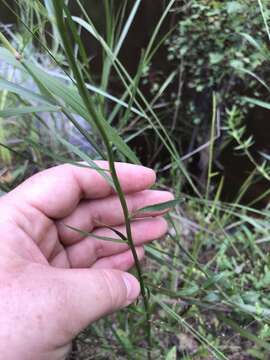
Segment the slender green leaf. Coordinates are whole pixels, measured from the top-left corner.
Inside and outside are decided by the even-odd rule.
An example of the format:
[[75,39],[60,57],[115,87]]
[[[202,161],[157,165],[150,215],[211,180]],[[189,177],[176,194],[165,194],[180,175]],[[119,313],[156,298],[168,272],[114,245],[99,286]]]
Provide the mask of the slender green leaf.
[[124,241],[122,240],[110,237],[95,235],[97,234],[85,231],[79,229],[74,227],[67,224],[64,224],[64,226],[71,230],[75,231],[76,232],[85,237],[90,237],[94,238],[98,240],[108,241],[111,242],[120,243],[124,243]]
[[136,213],[143,213],[150,212],[163,211],[172,208],[181,203],[185,200],[181,199],[176,199],[174,200],[173,200],[157,204],[150,205],[146,207],[141,208],[136,211]]
[[142,0],[136,0],[130,13],[127,20],[122,32],[115,49],[114,52],[114,57],[117,57],[122,46],[124,41],[125,41],[127,35],[135,17]]
[[167,314],[178,322],[188,331],[196,338],[201,342],[207,345],[208,349],[219,359],[224,360],[229,360],[225,355],[210,342],[207,338],[202,335],[197,331],[190,325],[179,315],[165,303],[156,298],[157,303],[163,308]]
[[127,243],[127,237],[119,231],[112,227],[105,224],[100,223],[100,225],[104,226],[106,228],[111,230],[112,231],[121,239],[126,243]]
[[[81,116],[88,121],[91,125],[95,127],[95,123],[91,117],[90,117],[81,97],[75,87],[68,86],[67,83],[56,78],[46,72],[38,66],[28,61],[24,60],[25,63],[32,73],[43,85],[50,93],[63,100],[65,104],[71,107],[75,113]],[[138,164],[139,161],[135,154],[118,134],[116,130],[102,117],[99,118],[106,131],[111,142],[132,162]],[[8,82],[5,80],[0,80],[0,89],[11,91],[23,97],[29,98],[43,103],[50,104],[47,99],[40,95],[32,92],[18,85]],[[14,65],[16,64],[21,67],[21,65],[15,58],[12,61]],[[5,52],[0,52],[1,57]]]
[[267,35],[268,35],[268,39],[270,42],[270,30],[268,24],[268,19],[266,13],[266,11],[269,13],[269,10],[267,10],[264,7],[262,0],[258,0],[258,5],[259,3],[261,13],[263,18],[264,23]]
[[31,106],[12,108],[8,108],[1,110],[0,111],[0,117],[5,118],[22,115],[26,114],[30,114],[42,112],[56,112],[60,111],[60,107],[45,105],[46,106]]
[[263,108],[270,110],[270,103],[257,99],[252,98],[248,97],[243,97],[243,101],[244,100],[254,105],[256,105]]
[[259,82],[270,92],[270,88],[262,78],[257,75],[253,72],[247,69],[238,67],[233,67],[238,71],[240,71],[249,75],[254,78]]
[[249,43],[254,47],[265,57],[267,57],[267,55],[262,45],[250,35],[246,33],[240,33],[241,36],[245,38],[248,42]]
[[23,98],[26,98],[27,100],[31,100],[30,99],[39,103],[48,104],[46,105],[51,105],[51,103],[41,95],[31,91],[19,85],[13,83],[9,81],[5,80],[1,79],[3,80],[0,80],[0,90],[6,90],[12,93],[14,93],[18,95]]
[[[193,182],[186,169],[173,142],[168,133],[148,102],[143,95],[141,91],[137,89],[138,94],[143,102],[146,106],[151,115],[146,117],[150,125],[155,131],[163,143],[165,147],[177,163],[179,167],[192,187],[195,193],[201,198],[201,194]],[[89,23],[82,19],[77,17],[73,17],[73,20],[78,23],[87,31],[99,41],[101,45],[111,58],[114,58],[112,50],[110,48],[95,28],[90,19],[88,17]],[[134,82],[119,60],[116,57],[114,64],[114,66],[120,78],[130,93],[130,86],[125,82],[125,76],[133,87],[134,86]],[[134,101],[140,110],[145,112],[139,102],[134,99]],[[166,9],[169,9],[173,4],[175,0],[172,0]],[[156,125],[154,122],[151,117],[155,119]],[[163,15],[160,24],[164,19]],[[153,40],[157,33],[155,32]],[[132,96],[132,91],[129,95]],[[123,77],[122,72],[124,75]]]
[[75,154],[82,160],[88,164],[90,168],[94,169],[111,185],[114,189],[114,185],[112,179],[107,174],[108,170],[105,170],[97,166],[97,165],[90,157],[80,150],[79,149],[79,148],[68,142],[68,141],[57,135],[56,135],[58,140],[70,151]]

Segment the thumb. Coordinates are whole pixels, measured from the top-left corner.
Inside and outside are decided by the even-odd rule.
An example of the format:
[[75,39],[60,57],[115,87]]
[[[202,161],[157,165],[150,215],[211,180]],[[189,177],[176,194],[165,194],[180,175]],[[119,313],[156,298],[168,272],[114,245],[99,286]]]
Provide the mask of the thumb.
[[136,278],[128,273],[120,271],[108,269],[95,270],[95,269],[66,269],[60,270],[61,281],[64,286],[66,299],[64,309],[63,308],[66,329],[74,336],[93,322],[104,316],[129,305],[139,296],[140,290],[140,285]]

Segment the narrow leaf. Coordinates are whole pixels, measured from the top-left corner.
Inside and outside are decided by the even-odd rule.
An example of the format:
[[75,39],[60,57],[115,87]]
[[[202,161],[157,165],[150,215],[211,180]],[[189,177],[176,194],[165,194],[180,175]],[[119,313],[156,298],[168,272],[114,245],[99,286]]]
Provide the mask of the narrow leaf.
[[92,237],[98,240],[108,241],[118,243],[123,243],[123,241],[121,240],[109,237],[101,236],[96,235],[96,234],[85,231],[79,229],[66,224],[64,224],[65,226],[66,227],[80,234],[85,237]]
[[141,208],[136,211],[136,214],[139,213],[153,212],[166,210],[172,208],[181,203],[185,200],[181,199],[176,199],[174,200],[173,200],[157,204],[155,204],[145,207]]
[[75,154],[82,160],[86,162],[90,167],[91,168],[96,170],[109,184],[110,185],[114,188],[114,185],[112,179],[105,173],[109,171],[107,170],[105,170],[97,166],[97,165],[90,157],[80,150],[77,147],[70,143],[68,141],[57,135],[57,139],[70,151]]
[[256,99],[247,97],[243,97],[244,100],[254,105],[256,105],[263,108],[270,110],[270,103],[266,102]]
[[1,110],[0,111],[0,117],[5,118],[7,118],[20,115],[37,113],[42,112],[56,112],[60,111],[60,107],[51,106],[47,105],[43,105],[45,106],[31,106],[12,108],[8,108]]
[[[82,99],[75,87],[71,86],[65,82],[57,79],[33,63],[29,61],[24,60],[24,62],[31,71],[31,76],[35,76],[48,90],[52,94],[64,101],[66,105],[71,107],[74,112],[82,117],[90,123],[95,129],[95,124],[92,118],[90,117]],[[140,162],[135,154],[112,126],[101,116],[100,119],[107,133],[110,140],[118,149],[125,156],[133,163],[139,164]],[[23,87],[4,80],[0,80],[0,89],[9,91],[15,93],[24,98],[31,99],[40,103],[51,104],[44,96],[34,93]],[[0,48],[0,57],[12,65],[25,70],[20,63],[10,56],[4,48]]]
[[43,104],[51,105],[51,103],[46,99],[42,96],[23,87],[19,85],[13,83],[9,81],[3,79],[1,80],[0,81],[0,90],[5,90],[18,95],[22,97],[22,98],[26,98],[28,100],[30,99]]
[[180,324],[198,340],[202,343],[204,343],[213,354],[219,359],[225,360],[229,360],[221,351],[210,342],[207,338],[202,335],[196,330],[179,315],[165,303],[156,298],[157,302],[170,317],[176,320]]
[[121,239],[125,242],[127,242],[127,237],[119,231],[108,225],[101,223],[97,223],[100,225],[106,228],[111,230],[112,231]]

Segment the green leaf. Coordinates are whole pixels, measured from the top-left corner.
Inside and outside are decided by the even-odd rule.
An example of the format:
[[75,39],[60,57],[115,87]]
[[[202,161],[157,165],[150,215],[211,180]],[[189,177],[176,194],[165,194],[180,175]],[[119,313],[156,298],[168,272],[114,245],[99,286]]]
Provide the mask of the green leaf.
[[46,105],[51,105],[51,103],[46,99],[42,96],[23,87],[19,85],[13,83],[9,81],[5,80],[1,79],[3,80],[0,80],[0,90],[5,90],[9,92],[14,93],[25,99],[30,100],[30,99],[35,101],[39,103],[48,104]]
[[[66,105],[71,107],[74,112],[82,117],[87,121],[95,128],[95,124],[93,120],[90,116],[85,106],[83,101],[76,88],[69,85],[65,82],[60,80],[49,74],[41,68],[30,61],[23,60],[27,67],[32,70],[30,75],[38,79],[49,92],[65,102]],[[99,119],[104,127],[110,140],[128,160],[139,165],[140,162],[136,155],[119,135],[115,129],[101,116]],[[44,104],[54,104],[53,100],[51,102],[43,96],[32,92],[25,88],[5,80],[0,80],[0,89],[10,91],[15,93],[26,99],[31,99]],[[25,70],[19,62],[9,54],[9,56],[5,57],[7,53],[6,49],[0,48],[0,57],[13,65],[19,68],[25,72]]]
[[133,359],[132,353],[134,352],[133,347],[131,340],[131,336],[126,332],[119,328],[116,329],[112,328],[112,330],[115,336],[121,345],[127,353],[128,354],[130,359],[131,355]]
[[[53,94],[60,98],[68,105],[72,108],[74,112],[82,117],[88,121],[91,125],[95,127],[93,120],[89,115],[80,96],[75,88],[68,86],[63,82],[53,78],[53,77],[48,74],[37,68],[31,68],[32,72],[36,74],[36,75],[46,86]],[[131,162],[136,163],[140,163],[136,156],[126,143],[122,139],[106,120],[102,118],[102,123],[105,128],[110,140]]]
[[207,338],[202,335],[196,330],[178,314],[171,308],[166,304],[160,300],[156,297],[155,298],[156,302],[160,305],[163,310],[173,319],[177,321],[181,325],[199,341],[207,346],[209,351],[213,354],[219,359],[225,360],[229,360],[219,349],[210,342]]
[[244,100],[254,105],[256,105],[263,108],[270,110],[270,103],[266,102],[256,99],[248,97],[243,97],[243,101]]
[[73,22],[68,6],[64,3],[63,2],[64,8],[64,10],[67,16],[67,20],[69,25],[69,28],[74,38],[75,43],[79,50],[79,52],[81,56],[82,61],[84,65],[88,64],[88,57],[83,43],[74,22]]
[[82,160],[88,164],[90,168],[95,169],[114,189],[114,184],[111,178],[106,173],[110,171],[106,170],[105,170],[97,166],[97,164],[86,154],[80,150],[75,146],[64,139],[61,136],[57,135],[56,134],[57,139],[70,151],[75,154]]
[[0,47],[0,58],[1,60],[6,62],[13,66],[17,67],[18,68],[23,71],[23,66],[21,64],[14,56],[10,51],[3,47]]
[[115,233],[120,239],[126,243],[127,243],[127,238],[124,234],[112,227],[101,222],[96,222],[98,223],[96,224],[100,226],[108,229]]
[[248,43],[249,43],[254,47],[262,54],[268,58],[267,54],[265,54],[265,52],[261,44],[250,35],[246,33],[240,33],[240,35],[246,39]]
[[231,66],[238,70],[238,69],[242,69],[244,65],[243,61],[236,59],[234,59],[230,61],[230,66]]
[[[156,133],[163,143],[165,147],[177,163],[180,168],[196,194],[201,198],[201,195],[185,168],[180,157],[179,158],[179,153],[176,149],[167,131],[158,117],[151,106],[143,95],[139,88],[137,90],[138,94],[149,112],[152,116],[147,116],[147,120]],[[132,86],[134,85],[133,81],[124,67],[118,59],[114,57],[113,53],[110,48],[95,28],[89,18],[89,23],[82,19],[78,17],[72,16],[73,20],[79,24],[95,38],[100,43],[102,47],[105,51],[116,64],[115,69],[122,80],[122,82],[124,78],[121,73],[122,71]],[[176,0],[172,0],[168,5],[163,13],[158,25],[155,30],[148,45],[149,50],[152,46],[162,23]],[[140,106],[139,102],[134,99],[134,101],[139,109],[143,111],[142,107]],[[146,60],[148,51],[146,50],[144,57]],[[128,86],[124,80],[124,84],[128,89]],[[155,122],[151,119],[154,118]]]
[[[129,108],[129,104],[128,104],[120,99],[101,89],[93,85],[86,83],[86,87],[92,92],[98,94],[111,101],[117,104],[122,107],[127,108]],[[147,118],[147,116],[141,111],[134,107],[130,107],[130,111],[143,118]]]
[[163,211],[172,208],[181,203],[185,200],[182,199],[177,199],[173,200],[157,204],[150,205],[146,207],[141,208],[136,211],[136,214],[139,213],[154,212],[159,211]]
[[177,350],[175,345],[168,353],[166,356],[165,360],[177,360]]
[[117,44],[114,51],[114,56],[117,57],[127,35],[135,17],[142,0],[137,0],[133,6],[133,7],[129,15],[121,34]]
[[[61,35],[62,41],[69,64],[76,82],[77,89],[80,95],[81,102],[82,102],[88,115],[88,119],[92,122],[93,126],[97,129],[102,137],[107,148],[110,145],[106,142],[110,142],[117,147],[120,152],[133,162],[138,164],[139,161],[134,153],[118,134],[103,117],[101,113],[97,111],[95,102],[89,94],[87,89],[79,66],[74,56],[73,48],[71,46],[69,37],[67,33],[69,29],[64,19],[63,8],[64,2],[61,0],[53,1],[59,31]],[[74,21],[68,11],[64,11],[69,24]]]
[[192,285],[194,286],[191,286],[187,288],[185,288],[181,290],[177,291],[177,296],[182,297],[180,296],[186,297],[191,296],[196,294],[200,289],[197,285]]
[[127,243],[127,237],[119,231],[110,226],[109,226],[105,224],[100,224],[102,225],[106,228],[111,230],[112,231],[118,236],[119,236],[120,239],[126,243]]
[[121,240],[114,238],[102,236],[99,236],[93,233],[85,231],[79,229],[66,224],[64,224],[64,226],[80,234],[85,237],[92,237],[98,240],[108,241],[118,243],[123,243],[123,240]]
[[8,108],[1,110],[0,111],[0,117],[5,118],[27,114],[30,114],[42,112],[58,112],[60,109],[60,107],[45,105],[43,106],[32,106],[22,107],[12,108]]
[[[270,92],[270,88],[262,78],[253,72],[240,66],[241,61],[235,60],[230,63],[230,65],[236,69],[238,71],[240,71],[254,78],[259,82]],[[237,63],[238,61],[238,65]],[[239,64],[239,68],[238,66]]]
[[213,65],[217,64],[221,62],[223,60],[224,56],[222,53],[210,53],[210,63]]
[[208,279],[207,280],[206,282],[202,284],[201,288],[206,289],[218,283],[224,278],[226,278],[227,274],[223,272],[223,273],[213,275],[213,276]]

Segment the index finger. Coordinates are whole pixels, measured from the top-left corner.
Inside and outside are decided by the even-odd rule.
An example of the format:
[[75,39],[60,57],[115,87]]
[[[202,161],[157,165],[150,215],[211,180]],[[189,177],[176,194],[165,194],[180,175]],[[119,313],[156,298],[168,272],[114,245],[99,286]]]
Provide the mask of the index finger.
[[[98,171],[90,168],[65,164],[48,169],[37,174],[27,180],[6,196],[13,202],[16,201],[21,203],[25,202],[39,210],[47,216],[51,218],[59,219],[71,213],[77,206],[81,199],[94,199],[106,197],[113,193],[113,189],[110,184],[106,181]],[[149,188],[154,184],[156,177],[153,170],[142,166],[123,163],[115,163],[116,171],[122,188],[125,193],[137,192]],[[96,161],[97,166],[103,169],[110,169],[107,161]]]

